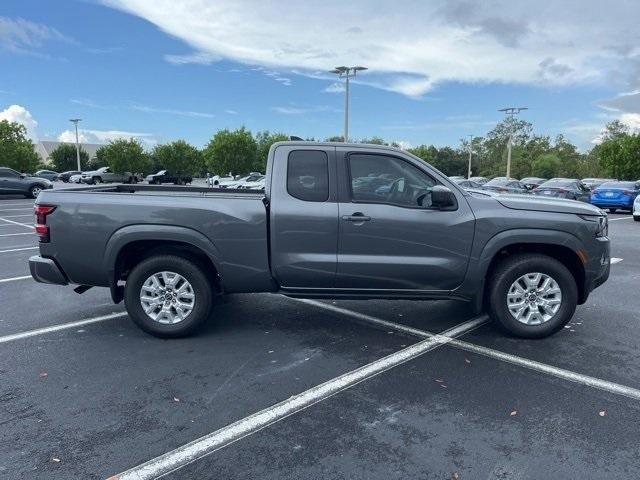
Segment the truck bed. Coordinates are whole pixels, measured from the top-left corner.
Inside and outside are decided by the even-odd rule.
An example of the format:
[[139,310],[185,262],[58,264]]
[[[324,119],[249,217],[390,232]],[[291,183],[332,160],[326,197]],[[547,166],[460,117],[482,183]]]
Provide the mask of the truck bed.
[[267,213],[262,192],[181,186],[131,185],[104,185],[73,189],[55,189],[42,192],[36,203],[56,206],[55,211],[48,216],[51,240],[40,244],[41,255],[56,259],[71,283],[105,286],[109,286],[112,279],[114,255],[124,242],[156,240],[198,242],[209,248],[228,291],[241,291],[270,290],[273,284],[269,267]]

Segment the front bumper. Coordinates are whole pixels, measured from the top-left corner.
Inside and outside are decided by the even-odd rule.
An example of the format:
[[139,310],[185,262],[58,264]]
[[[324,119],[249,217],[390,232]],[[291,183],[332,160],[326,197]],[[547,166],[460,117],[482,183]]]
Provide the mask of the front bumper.
[[44,283],[62,285],[68,285],[68,281],[66,276],[62,270],[57,265],[54,260],[37,255],[31,257],[29,260],[29,266],[31,275],[37,282]]
[[591,259],[585,266],[585,286],[582,299],[579,303],[581,304],[585,302],[592,291],[607,281],[610,274],[610,242],[608,237],[597,239],[598,245],[597,250],[593,252]]
[[633,208],[633,202],[629,200],[615,200],[595,199],[591,198],[591,204],[600,208],[606,209],[608,208],[631,209]]

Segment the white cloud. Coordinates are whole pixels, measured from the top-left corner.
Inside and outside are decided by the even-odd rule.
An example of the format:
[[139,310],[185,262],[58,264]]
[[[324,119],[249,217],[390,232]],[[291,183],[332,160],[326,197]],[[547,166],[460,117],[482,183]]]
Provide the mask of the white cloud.
[[383,0],[310,0],[306,2],[282,0],[275,9],[273,2],[257,2],[253,0],[101,0],[106,4],[146,19],[170,35],[183,40],[195,53],[172,60],[222,58],[275,70],[296,69],[301,72],[325,71],[337,65],[363,64],[372,70],[363,74],[361,81],[375,86],[414,97],[419,97],[441,82],[502,82],[541,85],[570,85],[596,82],[622,85],[638,78],[640,58],[636,47],[640,42],[637,20],[640,16],[640,2],[621,1],[603,2],[592,0],[540,0],[536,3],[495,0],[488,2],[473,2],[469,0],[402,0],[392,5]]
[[214,114],[203,112],[180,110],[172,109],[158,108],[142,105],[134,105],[130,107],[133,110],[150,113],[156,113],[167,114],[190,117],[199,118],[213,118],[216,116]]
[[5,120],[22,124],[26,127],[28,136],[34,141],[38,141],[38,136],[36,130],[38,123],[33,117],[31,113],[24,107],[19,105],[11,105],[0,112],[0,121]]
[[218,61],[222,58],[218,55],[201,52],[196,52],[184,55],[172,54],[168,54],[164,56],[165,60],[172,64],[181,65],[186,64],[209,65]]
[[330,85],[324,89],[324,92],[331,93],[342,93],[345,91],[345,87],[343,83],[335,82]]
[[47,41],[57,41],[70,42],[70,39],[55,29],[39,23],[35,23],[21,18],[11,18],[0,16],[0,47],[5,50],[14,53],[33,53],[44,45]]
[[[101,130],[79,129],[78,133],[79,141],[82,143],[105,143],[112,140],[123,139],[137,139],[149,146],[155,145],[157,141],[153,134],[149,133],[130,132],[114,130]],[[74,143],[75,141],[75,130],[68,129],[62,132],[58,137],[58,141]]]

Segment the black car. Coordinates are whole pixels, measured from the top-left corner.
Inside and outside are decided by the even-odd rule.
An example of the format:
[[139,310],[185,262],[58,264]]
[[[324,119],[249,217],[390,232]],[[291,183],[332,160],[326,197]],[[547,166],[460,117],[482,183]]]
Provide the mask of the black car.
[[519,181],[515,179],[503,177],[496,177],[488,182],[482,186],[483,189],[501,193],[509,193],[524,194],[529,192],[526,186]]
[[187,184],[192,182],[192,176],[183,174],[172,174],[166,170],[162,170],[154,174],[149,175],[144,179],[150,184],[155,184],[170,183],[174,184],[179,185]]
[[526,177],[522,179],[519,181],[527,187],[527,188],[532,189],[536,188],[542,184],[547,181],[547,179],[538,177]]
[[63,182],[68,183],[70,180],[71,176],[76,175],[82,174],[82,172],[80,171],[66,171],[60,174],[59,173],[58,179],[62,181]]
[[52,182],[46,179],[22,174],[8,167],[0,167],[0,194],[14,194],[23,195],[29,198],[36,198],[42,190],[54,188]]
[[582,183],[579,179],[559,178],[555,178],[550,180],[549,180],[533,190],[532,193],[535,195],[576,200],[585,202],[589,202],[591,193],[588,187]]
[[599,187],[601,185],[608,182],[613,182],[617,181],[616,179],[594,178],[586,178],[581,180],[583,184],[587,186],[592,191]]

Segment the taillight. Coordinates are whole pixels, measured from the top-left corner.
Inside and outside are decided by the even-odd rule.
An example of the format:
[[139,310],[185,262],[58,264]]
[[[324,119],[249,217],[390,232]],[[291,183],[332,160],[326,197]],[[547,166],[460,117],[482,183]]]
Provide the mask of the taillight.
[[50,236],[49,228],[46,224],[46,217],[54,211],[56,207],[48,205],[34,205],[34,211],[36,218],[35,231],[39,238],[41,243],[49,242]]

